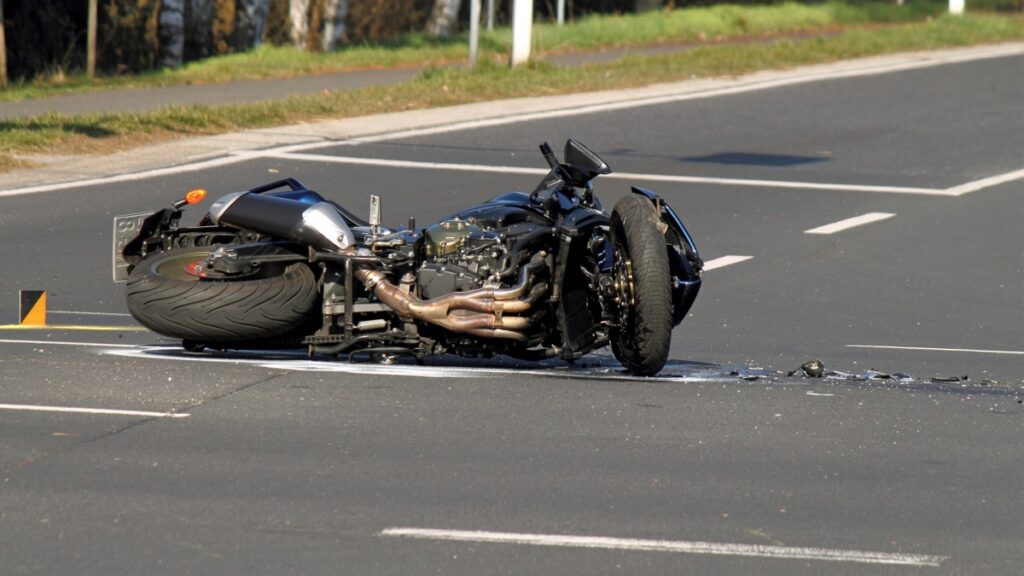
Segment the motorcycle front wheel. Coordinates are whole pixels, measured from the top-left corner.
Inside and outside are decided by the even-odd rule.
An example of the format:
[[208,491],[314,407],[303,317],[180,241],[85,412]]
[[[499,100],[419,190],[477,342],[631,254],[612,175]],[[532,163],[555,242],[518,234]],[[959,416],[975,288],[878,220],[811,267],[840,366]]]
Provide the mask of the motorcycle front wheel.
[[672,326],[672,308],[669,264],[665,239],[658,226],[659,218],[651,202],[645,198],[634,194],[622,198],[615,204],[611,219],[611,237],[615,253],[615,280],[618,315],[617,325],[610,333],[613,354],[628,371],[639,375],[653,375],[662,369],[668,358]]
[[146,327],[160,334],[189,341],[208,343],[254,341],[281,336],[304,324],[316,310],[318,295],[315,275],[305,263],[265,263],[252,273],[236,277],[209,277],[202,268],[213,247],[197,247],[170,250],[148,256],[137,264],[129,276],[126,291],[128,308],[133,317]]

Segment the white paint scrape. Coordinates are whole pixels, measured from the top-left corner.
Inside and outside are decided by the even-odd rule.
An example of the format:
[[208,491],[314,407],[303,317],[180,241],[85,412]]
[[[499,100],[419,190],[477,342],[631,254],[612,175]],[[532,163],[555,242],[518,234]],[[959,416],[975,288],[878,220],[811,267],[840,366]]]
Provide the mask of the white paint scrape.
[[907,554],[807,547],[795,547],[690,541],[675,541],[567,535],[555,535],[413,528],[387,528],[380,533],[384,536],[467,542],[496,543],[559,547],[668,552],[730,556],[739,556],[781,559],[809,560],[930,567],[938,567],[949,557],[943,556]]
[[10,404],[0,404],[0,409],[7,410],[64,413],[70,413],[102,415],[137,416],[161,418],[182,418],[191,416],[187,413],[163,412],[141,411],[114,409],[105,409],[53,406]]

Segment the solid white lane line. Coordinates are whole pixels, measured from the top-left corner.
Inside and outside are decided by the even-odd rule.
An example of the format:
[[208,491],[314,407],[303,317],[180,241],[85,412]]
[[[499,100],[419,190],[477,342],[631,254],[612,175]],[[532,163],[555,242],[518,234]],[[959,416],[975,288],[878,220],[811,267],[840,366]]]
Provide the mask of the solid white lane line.
[[970,349],[952,348],[930,347],[897,346],[881,345],[866,345],[853,344],[845,347],[854,348],[879,349],[918,351],[952,352],[1007,355],[1024,355],[1024,351],[1004,350]]
[[53,310],[49,310],[48,313],[53,314],[80,315],[86,316],[90,315],[97,316],[129,317],[132,315],[126,313],[92,312],[82,311]]
[[50,192],[73,188],[143,180],[150,178],[191,172],[234,164],[246,161],[247,157],[230,155],[212,160],[170,167],[116,175],[44,185],[33,186],[0,191],[0,198]]
[[179,413],[123,410],[49,406],[10,404],[0,404],[0,409],[26,411],[91,414],[102,415],[141,416],[147,417],[170,418],[182,418],[191,416],[187,413]]
[[703,262],[704,264],[703,271],[713,270],[752,259],[752,256],[744,256],[728,255]]
[[354,157],[270,151],[264,152],[254,151],[238,152],[239,156],[255,158],[270,158],[302,161],[398,168],[425,169],[470,172],[483,172],[509,174],[540,175],[547,174],[550,170],[546,169],[527,167],[499,166],[453,163],[443,163],[360,157]]
[[676,541],[598,537],[571,535],[553,535],[480,531],[446,530],[411,528],[387,528],[380,533],[384,536],[467,542],[502,543],[543,546],[669,552],[716,555],[863,563],[938,567],[949,557],[943,556],[892,553],[806,547],[794,547],[689,541]]
[[985,47],[953,54],[918,54],[919,59],[885,62],[852,63],[852,68],[818,70],[814,69],[800,73],[779,78],[757,80],[752,78],[738,85],[704,89],[688,92],[635,98],[630,100],[584,105],[548,111],[519,113],[495,118],[487,118],[405,130],[335,142],[319,142],[288,145],[276,149],[283,152],[291,152],[335,146],[341,144],[363,144],[440,134],[540,120],[566,117],[738,94],[820,81],[875,75],[994,58],[1024,54],[1024,44],[1017,43],[1001,46]]
[[928,188],[904,187],[814,182],[768,180],[722,178],[669,175],[643,174],[638,173],[616,172],[602,177],[629,180],[641,180],[663,182],[707,184],[750,187],[843,191],[875,193],[922,195],[936,196],[950,196],[946,191]]
[[1015,171],[978,180],[947,189],[946,192],[954,196],[959,196],[984,189],[996,186],[1024,178],[1024,169]]
[[[804,189],[943,196],[951,196],[946,190],[924,188],[828,183],[789,181],[722,178],[618,172],[614,172],[600,178],[636,181],[641,180],[645,181],[775,188]],[[445,163],[327,155],[273,151],[261,152],[240,152],[236,154],[249,158],[270,158],[301,161],[411,169],[530,175],[541,176],[548,173],[549,169],[524,167],[453,163]]]
[[136,345],[107,343],[85,342],[63,341],[37,340],[13,339],[0,339],[0,344],[20,344],[43,345],[70,346],[95,347],[128,348],[135,348],[140,349],[149,347]]
[[887,219],[896,215],[892,213],[874,212],[859,216],[845,219],[840,221],[810,229],[805,231],[805,234],[830,235],[842,231],[867,224]]

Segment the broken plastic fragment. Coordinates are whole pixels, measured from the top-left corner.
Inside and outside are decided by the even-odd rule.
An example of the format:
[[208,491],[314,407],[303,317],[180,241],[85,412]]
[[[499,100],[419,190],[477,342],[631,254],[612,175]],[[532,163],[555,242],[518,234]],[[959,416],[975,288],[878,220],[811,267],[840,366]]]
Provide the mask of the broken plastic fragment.
[[962,376],[946,376],[934,377],[929,380],[933,383],[955,383],[969,380],[969,376],[966,375]]
[[730,376],[737,377],[742,380],[749,381],[754,381],[762,379],[770,378],[772,374],[770,371],[759,368],[738,368],[736,369],[732,369],[729,373]]
[[799,368],[788,373],[789,377],[800,375],[813,378],[820,378],[824,375],[825,371],[823,362],[819,360],[812,360],[803,364]]

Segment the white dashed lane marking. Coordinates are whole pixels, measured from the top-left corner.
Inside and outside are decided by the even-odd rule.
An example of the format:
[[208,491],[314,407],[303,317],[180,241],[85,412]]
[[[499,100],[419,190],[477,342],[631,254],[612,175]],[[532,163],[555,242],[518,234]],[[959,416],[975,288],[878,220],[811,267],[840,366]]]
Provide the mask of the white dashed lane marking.
[[728,255],[725,256],[706,261],[704,263],[703,271],[705,272],[719,268],[721,268],[746,261],[751,260],[754,256],[748,256]]
[[806,234],[825,235],[830,235],[835,233],[871,223],[883,221],[896,215],[892,213],[876,212],[872,212],[864,215],[848,218],[840,221],[810,229],[805,231]]

